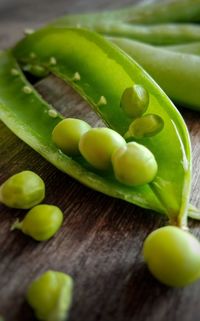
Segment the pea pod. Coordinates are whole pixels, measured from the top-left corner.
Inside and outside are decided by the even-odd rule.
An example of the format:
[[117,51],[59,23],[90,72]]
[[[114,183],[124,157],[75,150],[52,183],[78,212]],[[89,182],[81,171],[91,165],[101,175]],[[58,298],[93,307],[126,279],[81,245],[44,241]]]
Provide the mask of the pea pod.
[[[132,39],[151,44],[158,45],[165,45],[176,44],[189,43],[197,41],[200,41],[200,29],[199,25],[195,24],[188,24],[184,23],[178,24],[174,23],[150,25],[140,24],[132,24],[124,22],[118,22],[114,20],[109,21],[105,20],[104,22],[96,20],[92,21],[88,20],[81,22],[81,18],[78,27],[82,27],[93,30],[97,32],[106,36],[120,37]],[[54,26],[59,27],[76,26],[76,24],[69,23],[61,20],[61,22],[55,23]]]
[[76,24],[93,23],[97,21],[102,25],[106,22],[112,20],[118,23],[122,21],[124,22],[140,24],[141,23],[145,24],[175,22],[195,22],[200,21],[200,4],[199,0],[166,0],[162,1],[143,1],[135,5],[129,6],[125,8],[120,9],[111,11],[97,13],[83,14],[71,15],[67,15],[63,17],[58,19],[54,22],[54,26],[57,25],[64,24],[70,26],[75,26]]
[[192,42],[194,43],[181,44],[177,45],[173,45],[169,46],[161,47],[160,48],[167,50],[183,53],[187,54],[198,55],[199,57],[200,53],[200,42]]
[[[199,89],[200,77],[200,57],[167,50],[163,48],[159,48],[138,42],[132,40],[112,37],[110,40],[116,44],[134,59],[143,66],[158,83],[175,102],[189,108],[199,110],[200,108],[200,93]],[[167,69],[163,67],[167,65]]]
[[[190,193],[191,165],[191,153],[189,136],[184,121],[174,106],[165,94],[138,64],[114,46],[95,33],[79,29],[67,29],[47,28],[25,38],[13,50],[15,57],[25,66],[30,63],[30,54],[34,53],[39,66],[44,67],[70,84],[91,105],[95,112],[100,115],[107,125],[123,135],[126,133],[132,120],[127,116],[120,106],[121,97],[125,89],[136,83],[141,84],[149,91],[150,99],[148,112],[159,115],[164,121],[164,128],[159,134],[151,138],[142,138],[141,143],[152,151],[158,164],[158,173],[153,183],[137,187],[128,187],[116,181],[112,173],[102,174],[87,165],[81,157],[70,158],[58,150],[51,140],[51,133],[56,124],[62,119],[59,115],[55,118],[49,117],[48,106],[27,82],[16,65],[10,53],[1,53],[0,84],[3,89],[1,96],[0,118],[20,137],[56,166],[85,184],[106,194],[120,198],[146,208],[150,208],[167,215],[173,223],[182,226],[186,224],[189,197]],[[15,67],[19,73],[18,77],[13,78],[9,71]],[[26,85],[32,90],[25,94],[23,89]],[[78,73],[80,80],[73,76]],[[13,105],[13,95],[15,100]]]

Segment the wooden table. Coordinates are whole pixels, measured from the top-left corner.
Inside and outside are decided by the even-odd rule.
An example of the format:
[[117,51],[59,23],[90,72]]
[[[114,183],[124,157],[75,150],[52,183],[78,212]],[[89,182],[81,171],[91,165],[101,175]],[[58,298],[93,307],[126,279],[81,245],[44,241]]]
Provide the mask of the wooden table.
[[[200,282],[183,289],[171,289],[160,284],[152,277],[143,263],[141,252],[143,241],[150,232],[165,223],[165,218],[154,213],[140,208],[119,200],[111,198],[85,187],[68,176],[58,171],[35,152],[16,137],[0,122],[0,182],[17,172],[27,169],[37,172],[44,180],[46,184],[46,198],[44,202],[59,205],[64,212],[65,219],[61,230],[53,239],[44,243],[38,243],[19,232],[10,232],[10,226],[17,217],[23,217],[24,212],[19,210],[12,210],[0,205],[0,313],[4,316],[6,321],[29,321],[34,320],[33,313],[25,301],[25,292],[30,281],[43,272],[49,269],[53,269],[63,271],[72,275],[75,281],[74,301],[68,321],[200,321]],[[90,10],[110,8],[114,8],[134,2],[130,0],[122,1],[96,0],[76,0],[72,2],[68,0],[53,1],[1,0],[0,7],[0,47],[5,48],[22,36],[22,30],[26,27],[37,27],[55,17],[62,15],[66,12],[80,12]],[[73,106],[85,117],[87,107],[78,96],[61,81],[51,77],[36,86],[46,99],[62,110],[67,106],[67,115],[71,115]],[[199,190],[200,174],[199,168],[200,150],[200,117],[199,113],[184,110],[182,113],[189,127],[193,149],[193,163],[194,173],[191,200],[194,205],[200,206]],[[190,226],[195,235],[200,236],[199,228],[200,224],[191,221]],[[89,118],[92,123],[97,122],[90,111]]]

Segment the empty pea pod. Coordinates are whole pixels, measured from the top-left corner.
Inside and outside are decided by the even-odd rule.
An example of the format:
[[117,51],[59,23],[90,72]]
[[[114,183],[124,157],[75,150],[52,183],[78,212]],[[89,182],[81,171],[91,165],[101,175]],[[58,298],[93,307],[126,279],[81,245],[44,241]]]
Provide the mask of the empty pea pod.
[[[190,140],[186,126],[181,116],[172,103],[164,93],[140,66],[124,53],[95,33],[79,29],[55,28],[48,28],[28,36],[15,47],[12,53],[7,52],[0,55],[0,84],[3,89],[0,96],[0,119],[21,138],[57,167],[87,185],[106,194],[120,198],[145,208],[150,208],[167,215],[173,223],[182,226],[186,224],[191,178],[191,157]],[[141,84],[149,92],[149,101],[148,112],[159,115],[164,120],[164,127],[160,134],[150,138],[146,137],[139,142],[147,147],[155,157],[158,167],[158,172],[152,183],[134,187],[127,186],[117,181],[111,172],[108,176],[101,174],[87,166],[82,158],[71,157],[61,152],[51,139],[51,135],[54,128],[63,118],[59,115],[55,118],[49,117],[48,111],[50,107],[42,99],[26,80],[17,65],[12,55],[13,54],[22,65],[30,64],[30,52],[35,52],[37,65],[44,67],[70,84],[92,107],[102,118],[107,125],[122,135],[126,133],[132,121],[122,109],[120,105],[121,98],[125,90],[135,84]],[[25,85],[32,89],[31,94],[26,94],[22,89]],[[19,72],[18,76],[13,76],[9,71],[14,68]],[[78,73],[79,81],[74,80]],[[109,68],[102,68],[102,66],[109,66]]]

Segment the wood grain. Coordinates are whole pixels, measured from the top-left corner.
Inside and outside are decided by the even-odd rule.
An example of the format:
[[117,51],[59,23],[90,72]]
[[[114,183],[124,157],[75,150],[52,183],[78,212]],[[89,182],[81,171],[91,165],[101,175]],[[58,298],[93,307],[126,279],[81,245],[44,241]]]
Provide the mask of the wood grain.
[[[53,269],[63,271],[72,275],[75,281],[74,301],[68,321],[198,321],[200,313],[199,299],[200,295],[200,282],[183,289],[171,289],[161,285],[149,274],[142,260],[141,252],[143,240],[154,229],[166,223],[165,218],[150,211],[144,210],[122,201],[114,199],[89,189],[56,169],[11,133],[4,125],[0,122],[0,182],[4,181],[8,176],[25,169],[30,169],[41,175],[46,184],[46,203],[55,204],[61,207],[65,217],[63,226],[57,235],[49,241],[44,243],[38,243],[18,232],[10,232],[10,226],[17,217],[23,217],[26,212],[18,210],[12,210],[0,205],[0,312],[7,321],[30,321],[35,320],[32,312],[25,301],[25,293],[28,285],[36,276],[49,269]],[[37,88],[46,99],[66,115],[75,115],[83,119],[87,119],[91,124],[101,124],[98,119],[83,101],[69,88],[61,81],[52,76],[38,84]],[[194,205],[200,206],[199,191],[200,173],[199,169],[200,147],[200,114],[193,112],[181,110],[190,130],[194,160],[193,187],[191,199]],[[43,12],[37,17],[30,9],[41,2],[33,2],[19,1],[24,8],[17,7],[15,0],[0,3],[0,8],[4,9],[4,17],[1,21],[0,26],[7,26],[11,20],[5,18],[5,12],[10,13],[14,20],[9,31],[13,30],[15,40],[19,35],[14,30],[25,25],[29,19],[36,25],[42,22]],[[42,10],[48,7],[45,19],[51,18],[67,8],[72,12],[79,8],[90,9],[119,6],[123,1],[83,1],[74,0],[72,5],[69,1],[51,2],[44,0],[41,5]],[[193,232],[200,238],[199,224],[191,221],[190,225]],[[4,29],[5,38],[8,34]],[[9,40],[3,44],[8,45]],[[124,1],[124,4],[132,1]]]

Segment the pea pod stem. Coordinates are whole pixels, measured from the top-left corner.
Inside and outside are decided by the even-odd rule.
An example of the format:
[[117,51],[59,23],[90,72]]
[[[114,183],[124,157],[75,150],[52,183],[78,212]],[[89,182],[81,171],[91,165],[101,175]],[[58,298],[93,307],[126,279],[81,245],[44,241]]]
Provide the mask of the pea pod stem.
[[20,220],[18,218],[12,225],[10,229],[12,231],[16,229],[21,230],[22,226],[22,222],[18,221]]
[[[142,65],[145,70],[150,74],[165,91],[174,102],[189,108],[199,110],[200,108],[200,93],[199,89],[200,77],[200,57],[193,55],[185,54],[158,48],[128,39],[109,37],[110,40],[117,45],[138,62]],[[167,69],[163,67],[167,65]]]

